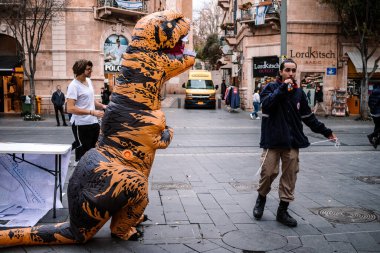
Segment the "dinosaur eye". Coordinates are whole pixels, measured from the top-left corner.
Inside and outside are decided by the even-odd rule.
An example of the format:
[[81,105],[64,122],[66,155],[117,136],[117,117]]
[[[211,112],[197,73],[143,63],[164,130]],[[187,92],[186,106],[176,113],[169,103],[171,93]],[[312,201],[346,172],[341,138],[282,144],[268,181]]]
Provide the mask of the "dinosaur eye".
[[167,23],[167,27],[170,28],[172,28],[172,24],[171,23]]

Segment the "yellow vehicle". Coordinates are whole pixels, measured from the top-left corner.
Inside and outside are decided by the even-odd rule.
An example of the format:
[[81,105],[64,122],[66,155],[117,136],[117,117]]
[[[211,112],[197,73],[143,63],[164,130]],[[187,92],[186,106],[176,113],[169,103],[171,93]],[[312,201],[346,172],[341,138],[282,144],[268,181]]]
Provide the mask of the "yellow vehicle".
[[189,78],[186,85],[185,82],[181,87],[186,88],[185,107],[186,108],[202,107],[216,109],[216,90],[218,89],[218,85],[214,86],[212,79],[211,71],[201,70],[189,70]]

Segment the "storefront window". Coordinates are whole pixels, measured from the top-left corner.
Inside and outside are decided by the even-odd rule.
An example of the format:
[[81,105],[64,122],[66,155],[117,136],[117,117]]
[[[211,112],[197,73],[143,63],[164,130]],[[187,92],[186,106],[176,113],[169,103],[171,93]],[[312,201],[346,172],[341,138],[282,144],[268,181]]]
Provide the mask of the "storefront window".
[[323,88],[324,73],[320,72],[302,72],[301,75],[301,86],[307,97],[309,106],[313,107],[315,103],[315,88],[319,86]]

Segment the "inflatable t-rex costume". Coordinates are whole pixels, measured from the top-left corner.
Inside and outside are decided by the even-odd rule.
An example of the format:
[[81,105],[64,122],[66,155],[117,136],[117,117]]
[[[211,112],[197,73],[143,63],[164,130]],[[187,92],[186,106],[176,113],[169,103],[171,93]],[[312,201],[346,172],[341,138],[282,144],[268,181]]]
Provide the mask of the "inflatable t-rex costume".
[[[126,52],[123,56],[122,67],[113,92],[111,102],[108,106],[102,121],[102,132],[97,147],[89,151],[83,156],[69,181],[68,190],[68,197],[70,218],[69,222],[25,228],[18,228],[0,231],[0,246],[55,244],[83,243],[92,238],[111,217],[111,235],[127,240],[135,237],[138,233],[135,227],[142,221],[144,210],[148,203],[148,178],[155,154],[156,149],[165,148],[169,145],[173,135],[173,130],[166,126],[165,114],[160,110],[160,88],[164,82],[190,68],[194,63],[194,55],[183,54],[182,38],[188,34],[190,27],[190,21],[181,14],[173,11],[165,11],[151,14],[139,20],[133,31],[132,40]],[[178,54],[178,48],[181,49],[182,54]]]

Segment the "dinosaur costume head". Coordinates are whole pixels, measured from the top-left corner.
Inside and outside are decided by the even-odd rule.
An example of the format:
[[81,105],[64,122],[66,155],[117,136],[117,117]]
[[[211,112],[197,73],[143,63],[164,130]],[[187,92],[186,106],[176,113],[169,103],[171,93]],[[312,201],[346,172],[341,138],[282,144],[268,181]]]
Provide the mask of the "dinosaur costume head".
[[193,52],[185,53],[179,49],[182,43],[181,39],[189,33],[190,25],[190,21],[180,13],[169,10],[169,11],[158,12],[147,16],[138,21],[132,33],[132,40],[125,54],[123,54],[122,67],[112,97],[112,101],[118,104],[124,104],[131,107],[149,110],[155,110],[160,109],[160,92],[162,84],[166,81],[190,68],[194,63],[195,57]]
[[173,136],[173,130],[166,125],[165,115],[160,109],[160,90],[163,83],[167,80],[189,69],[194,63],[195,58],[193,53],[184,54],[180,39],[188,34],[190,26],[189,20],[184,18],[182,14],[171,11],[166,11],[151,14],[141,19],[136,25],[130,45],[123,57],[121,71],[113,91],[111,101],[108,106],[102,121],[102,132],[96,148],[90,150],[82,157],[69,181],[67,193],[69,205],[70,222],[38,226],[30,228],[19,228],[0,231],[0,246],[55,244],[83,243],[92,238],[107,221],[111,219],[111,235],[127,240],[139,234],[135,228],[143,219],[143,213],[148,203],[148,178],[157,148],[167,148]]

